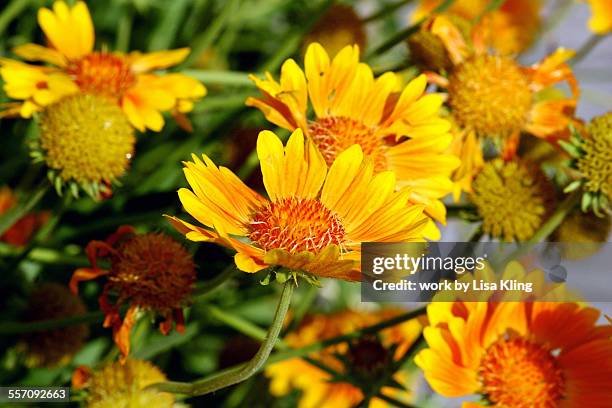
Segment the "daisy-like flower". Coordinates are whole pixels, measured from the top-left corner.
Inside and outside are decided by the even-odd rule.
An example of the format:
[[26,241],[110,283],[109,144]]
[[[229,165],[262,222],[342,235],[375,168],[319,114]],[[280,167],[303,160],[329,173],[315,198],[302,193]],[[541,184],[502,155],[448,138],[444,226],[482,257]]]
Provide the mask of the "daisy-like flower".
[[577,180],[573,181],[564,191],[570,192],[582,187],[583,194],[581,206],[584,212],[592,208],[596,215],[603,217],[605,212],[612,214],[612,111],[592,119],[583,131],[573,128],[572,135],[569,143],[562,141],[561,145],[572,157],[571,167],[576,174]]
[[[294,358],[270,365],[265,371],[265,375],[270,378],[270,391],[274,396],[281,397],[296,389],[302,391],[297,407],[304,408],[353,407],[360,403],[364,396],[360,388],[347,382],[333,380],[332,375],[300,358]],[[379,338],[362,338],[350,345],[343,343],[308,356],[344,375],[348,369],[336,355],[343,355],[353,371],[362,372],[379,379],[377,370],[388,366],[395,360],[399,359],[414,342],[421,332],[421,324],[415,319],[381,331]],[[287,335],[284,339],[289,346],[298,348],[320,341],[348,333],[393,317],[401,312],[394,310],[385,310],[378,312],[359,312],[347,310],[328,315],[320,314],[307,316],[297,330]],[[406,403],[411,403],[411,393],[383,386],[383,393]],[[409,379],[406,373],[400,371],[393,376],[398,383],[405,385]],[[386,403],[374,397],[370,403],[369,407],[386,407]],[[394,355],[390,355],[391,345],[396,346]]]
[[[575,53],[568,50],[560,49],[539,63],[530,67],[520,66],[513,58],[489,53],[482,38],[475,32],[469,44],[458,28],[446,16],[436,16],[428,27],[444,44],[453,65],[447,78],[435,73],[428,73],[431,80],[447,91],[451,118],[454,124],[454,142],[451,150],[461,158],[461,165],[452,178],[456,181],[455,198],[458,199],[461,190],[470,192],[473,178],[483,164],[481,143],[486,137],[501,146],[502,154],[507,159],[515,156],[521,132],[527,133],[553,142],[559,139],[568,137],[567,128],[574,120],[573,115],[579,93],[578,84],[569,66],[564,62]],[[566,96],[552,86],[566,82],[571,91],[571,96]]]
[[[280,82],[275,81],[269,73],[264,80],[251,77],[263,94],[263,98],[248,98],[247,105],[259,108],[270,122],[292,131],[298,128],[320,149],[327,164],[331,165],[338,155],[354,144],[358,144],[365,155],[375,163],[375,172],[390,170],[395,173],[398,187],[411,187],[410,202],[426,204],[426,214],[441,222],[445,221],[446,209],[440,199],[451,191],[450,173],[459,165],[457,158],[444,152],[451,142],[449,123],[437,115],[442,102],[442,96],[434,94],[424,95],[427,81],[425,76],[421,76],[412,81],[398,94],[399,80],[394,73],[388,72],[375,79],[370,66],[359,62],[359,48],[355,46],[346,46],[332,60],[320,44],[314,43],[309,46],[305,56],[305,73],[291,58],[282,65]],[[309,100],[314,112],[313,118],[308,116]],[[430,233],[436,235],[435,229]]]
[[38,21],[49,43],[48,47],[32,44],[25,44],[14,48],[14,53],[25,60],[46,63],[51,66],[32,65],[8,59],[0,59],[0,74],[5,82],[4,89],[8,96],[24,102],[11,104],[0,115],[18,115],[26,118],[64,96],[80,92],[101,95],[113,101],[120,106],[132,125],[141,132],[148,128],[159,132],[165,123],[161,112],[169,111],[184,120],[184,114],[192,110],[194,101],[204,96],[206,91],[203,85],[194,79],[179,73],[160,75],[152,71],[170,67],[183,61],[189,53],[188,48],[148,53],[135,52],[126,54],[94,50],[94,28],[88,8],[84,2],[78,0],[71,8],[63,1],[56,1],[53,5],[53,10],[42,8],[38,11]]
[[301,130],[297,129],[291,136],[285,148],[277,136],[266,130],[259,134],[257,148],[264,183],[269,199],[263,197],[245,185],[239,178],[226,168],[218,168],[205,154],[202,161],[193,154],[193,162],[185,162],[184,173],[192,190],[181,188],[178,193],[184,207],[204,228],[170,216],[177,229],[185,234],[188,240],[216,242],[236,251],[235,262],[240,270],[251,273],[273,266],[280,266],[295,272],[307,273],[306,278],[319,276],[350,280],[360,280],[360,242],[375,242],[420,241],[427,222],[422,206],[408,204],[409,191],[395,192],[395,173],[387,171],[375,174],[373,160],[364,160],[364,154],[357,144],[340,153],[328,170],[324,157],[311,140],[305,141]]
[[[80,324],[57,329],[33,332],[25,334],[22,338],[18,348],[23,349],[26,359],[26,364],[35,367],[52,367],[64,365],[69,362],[74,354],[78,352],[83,345],[89,331],[86,325]],[[23,319],[26,322],[31,322],[74,317],[85,314],[86,308],[80,298],[71,293],[67,287],[56,283],[45,283],[36,288],[31,292]]]
[[[112,327],[114,339],[124,358],[130,353],[130,331],[136,320],[138,311],[151,311],[161,316],[164,320],[158,325],[162,334],[168,334],[175,322],[177,331],[184,332],[184,320],[182,308],[188,304],[195,279],[195,265],[191,256],[183,246],[168,236],[160,233],[136,234],[131,226],[122,226],[104,241],[92,241],[87,245],[86,252],[92,268],[80,268],[75,271],[70,282],[70,289],[77,294],[79,282],[94,279],[101,276],[106,276],[107,280],[99,300],[100,306],[105,315],[104,327]],[[110,269],[103,269],[98,266],[98,257],[110,261]],[[129,304],[124,317],[120,316],[120,307],[125,304]],[[115,299],[113,304],[109,298]]]
[[587,0],[591,8],[592,16],[588,23],[589,29],[594,33],[600,35],[605,35],[612,32],[612,3],[608,0]]
[[367,36],[364,24],[359,16],[351,6],[340,4],[333,4],[308,34],[304,37],[304,50],[306,50],[308,45],[315,42],[321,44],[331,57],[339,53],[344,47],[355,44],[361,49],[365,49]]
[[[5,242],[11,245],[18,246],[23,246],[27,244],[34,233],[47,222],[49,215],[48,211],[47,212],[31,213],[27,214],[17,221],[16,223],[0,236],[0,242]],[[3,185],[0,189],[0,215],[6,213],[18,204],[17,198],[11,188]]]
[[97,370],[93,371],[84,366],[78,367],[72,375],[72,385],[74,389],[85,389],[87,408],[112,408],[119,407],[142,408],[171,408],[176,406],[173,394],[158,391],[147,387],[153,384],[166,381],[167,377],[159,368],[147,361],[141,360],[129,359],[124,363],[115,362],[108,364]]
[[561,247],[564,257],[573,260],[580,260],[588,258],[599,252],[608,240],[612,231],[612,215],[606,214],[602,217],[598,216],[592,212],[583,212],[579,209],[576,209],[568,215],[554,232],[552,241],[568,244]]
[[[456,0],[443,14],[447,16],[457,17],[469,24],[472,29],[480,32],[487,44],[501,54],[508,55],[520,53],[525,50],[533,43],[541,24],[541,18],[542,0],[504,0],[498,8],[491,12],[486,12],[491,2],[487,0]],[[442,0],[421,0],[412,16],[412,21],[416,22],[431,15],[432,11],[441,4]],[[478,20],[475,25],[471,22]]]
[[483,232],[494,238],[499,238],[505,241],[515,241],[524,242],[531,238],[549,217],[554,209],[555,199],[555,191],[552,183],[538,166],[530,163],[517,160],[507,161],[496,159],[485,164],[474,180],[469,200],[475,205],[479,216],[483,219],[482,228]]
[[464,403],[464,408],[472,408],[484,406],[523,408],[607,407],[612,399],[612,325],[597,326],[600,311],[571,302],[498,303],[476,302],[441,302],[428,305],[429,327],[424,328],[424,335],[429,347],[416,355],[415,362],[423,371],[428,382],[437,393],[449,397],[461,397],[477,394],[483,398],[482,403]]

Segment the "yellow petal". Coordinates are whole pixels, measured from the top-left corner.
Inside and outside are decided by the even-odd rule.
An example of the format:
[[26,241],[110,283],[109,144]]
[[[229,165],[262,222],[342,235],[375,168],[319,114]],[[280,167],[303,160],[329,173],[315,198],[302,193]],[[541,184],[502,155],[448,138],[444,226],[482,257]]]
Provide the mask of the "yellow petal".
[[72,8],[68,8],[65,2],[61,1],[56,1],[53,6],[53,11],[46,8],[39,9],[38,14],[38,22],[47,37],[51,43],[56,49],[70,60],[74,60],[84,56],[92,51],[95,37],[93,23],[86,4],[82,1],[78,1]]
[[134,53],[130,54],[131,67],[134,72],[141,73],[157,69],[162,69],[179,64],[190,54],[190,48],[180,48],[180,49],[160,51],[142,54],[138,53]]
[[56,50],[35,44],[29,43],[14,48],[13,52],[22,58],[29,61],[40,61],[49,63],[61,67],[65,67],[67,64],[67,60],[61,53]]

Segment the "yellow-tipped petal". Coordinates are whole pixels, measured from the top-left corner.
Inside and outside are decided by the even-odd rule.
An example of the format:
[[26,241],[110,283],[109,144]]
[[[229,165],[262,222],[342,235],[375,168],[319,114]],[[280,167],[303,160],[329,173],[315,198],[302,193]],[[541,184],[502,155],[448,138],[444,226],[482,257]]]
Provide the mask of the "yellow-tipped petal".
[[134,72],[141,73],[157,69],[164,69],[181,63],[190,54],[190,48],[182,48],[173,50],[159,51],[141,54],[139,53],[134,53],[130,54],[131,63],[131,67]]

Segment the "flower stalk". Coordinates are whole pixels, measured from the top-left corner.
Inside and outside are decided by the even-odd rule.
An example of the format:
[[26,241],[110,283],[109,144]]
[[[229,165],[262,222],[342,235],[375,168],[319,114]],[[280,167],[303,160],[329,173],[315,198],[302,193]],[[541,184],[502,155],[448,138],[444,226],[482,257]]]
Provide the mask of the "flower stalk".
[[295,284],[291,280],[285,283],[276,311],[273,321],[269,329],[266,337],[255,356],[248,363],[229,370],[223,371],[217,374],[196,382],[191,383],[169,382],[158,383],[151,386],[159,391],[183,394],[194,396],[204,395],[244,381],[259,371],[264,365],[268,359],[281,331],[284,320],[289,307]]

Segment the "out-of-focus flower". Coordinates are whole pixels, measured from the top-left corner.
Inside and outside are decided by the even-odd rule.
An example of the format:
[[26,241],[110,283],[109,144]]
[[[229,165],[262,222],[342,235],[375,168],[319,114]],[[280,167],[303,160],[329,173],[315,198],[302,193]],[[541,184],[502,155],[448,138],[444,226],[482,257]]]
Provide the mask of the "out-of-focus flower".
[[553,236],[553,241],[564,243],[561,247],[565,257],[572,260],[578,260],[585,259],[597,253],[608,240],[612,227],[612,218],[608,213],[601,217],[591,212],[583,212],[578,209],[568,215],[559,226]]
[[467,403],[464,407],[492,406],[497,407],[604,407],[612,397],[612,326],[596,326],[600,311],[571,302],[508,302],[498,303],[476,302],[438,302],[428,306],[429,327],[424,328],[424,335],[429,347],[416,355],[415,362],[424,372],[426,379],[436,392],[448,397],[460,397],[479,393],[484,399],[483,403]]
[[365,49],[367,37],[365,27],[360,18],[352,7],[344,4],[333,4],[308,34],[304,37],[304,52],[311,43],[320,43],[328,53],[331,58],[337,54],[345,47],[355,44],[361,49]]
[[189,53],[188,48],[142,54],[138,52],[126,54],[94,50],[94,28],[88,8],[83,1],[77,1],[71,8],[63,1],[56,1],[53,5],[53,10],[42,8],[38,11],[38,21],[49,43],[48,47],[30,43],[16,47],[13,51],[24,60],[45,62],[52,66],[32,65],[4,58],[0,60],[0,74],[5,82],[4,89],[9,97],[23,101],[23,103],[12,103],[0,116],[17,115],[25,118],[68,95],[80,92],[104,96],[120,106],[131,124],[141,132],[148,128],[159,132],[165,123],[161,112],[169,111],[181,118],[193,108],[193,102],[206,94],[206,88],[194,79],[179,73],[157,74],[151,71],[168,68],[183,61]]
[[88,408],[112,408],[119,407],[142,408],[170,408],[175,406],[175,400],[173,394],[161,392],[146,388],[150,385],[166,381],[167,377],[160,369],[148,361],[129,359],[123,364],[116,362],[108,364],[98,370],[92,372],[88,367],[81,366],[76,369],[72,378],[72,384],[74,389],[84,389],[86,393],[86,400]]
[[136,140],[133,129],[119,107],[101,95],[77,93],[66,97],[46,107],[40,116],[40,134],[31,153],[34,160],[44,162],[48,168],[48,176],[60,195],[66,187],[74,196],[78,196],[79,187],[95,198],[110,193],[112,184],[126,172],[133,154]]
[[[31,213],[26,215],[20,219],[10,228],[6,232],[0,236],[0,241],[16,246],[23,246],[27,244],[34,233],[38,229],[47,222],[49,216],[48,212],[43,212],[39,213]],[[0,215],[5,213],[13,208],[17,205],[17,198],[11,189],[7,185],[0,187]]]
[[[569,66],[564,62],[575,53],[561,48],[539,63],[530,67],[522,67],[512,58],[489,53],[482,38],[475,34],[469,42],[449,19],[443,15],[434,18],[428,26],[430,31],[443,41],[453,65],[448,78],[429,72],[430,80],[440,86],[447,89],[450,114],[456,126],[452,151],[460,154],[461,165],[452,178],[456,181],[455,198],[458,199],[461,190],[471,192],[470,182],[483,163],[481,141],[486,138],[500,145],[503,157],[507,159],[515,156],[521,132],[525,132],[552,142],[568,137],[567,127],[576,121],[573,116],[579,92],[578,84]],[[566,81],[572,96],[567,96],[552,86]]]
[[584,212],[591,208],[598,216],[603,216],[602,211],[612,213],[612,112],[591,119],[592,120],[583,131],[574,129],[570,143],[562,142],[562,146],[573,157],[572,167],[575,167],[578,179],[570,184],[565,191],[569,192],[581,188],[584,193],[582,199],[582,208]]
[[[270,392],[277,397],[289,394],[293,389],[301,390],[301,396],[298,404],[298,408],[331,407],[355,407],[364,397],[361,389],[347,382],[331,381],[333,376],[329,373],[300,358],[295,358],[273,364],[266,369],[265,373],[270,379]],[[421,324],[415,319],[381,331],[378,339],[365,337],[350,345],[343,343],[308,356],[345,375],[348,368],[336,357],[336,354],[345,355],[349,364],[358,366],[351,369],[367,371],[366,375],[376,375],[375,371],[378,364],[389,365],[388,357],[396,361],[412,345],[421,332]],[[360,312],[347,310],[328,315],[319,314],[307,316],[298,329],[284,337],[290,347],[303,347],[322,340],[348,333],[393,317],[401,313],[397,310],[387,310],[379,312]],[[412,402],[410,392],[384,387],[382,392],[406,403]],[[407,380],[405,372],[397,372],[393,378],[401,384],[406,384]],[[388,406],[381,399],[373,398],[369,407],[377,407]],[[398,346],[394,356],[386,356],[392,344]]]
[[[541,18],[542,0],[505,0],[495,11],[487,12],[490,2],[489,0],[456,0],[443,14],[450,17],[458,17],[473,25],[473,30],[479,32],[488,46],[492,47],[499,53],[505,55],[516,54],[525,50],[532,44],[541,25]],[[441,4],[442,0],[421,0],[412,17],[413,23],[431,15],[432,11]]]
[[360,256],[361,242],[422,241],[427,218],[423,213],[423,206],[408,204],[409,191],[396,192],[394,172],[385,171],[374,174],[374,162],[366,159],[359,145],[355,145],[340,153],[328,170],[324,157],[311,140],[305,142],[301,129],[293,131],[285,148],[277,135],[267,131],[259,133],[257,148],[264,183],[269,199],[263,197],[245,185],[234,173],[223,167],[219,168],[204,154],[203,161],[193,155],[193,162],[186,162],[184,172],[191,189],[181,188],[178,193],[184,207],[205,229],[170,216],[175,227],[193,241],[211,241],[235,250],[235,262],[240,270],[253,273],[271,266],[280,266],[295,272],[304,272],[306,278],[319,276],[350,280],[360,280]]
[[[122,226],[104,241],[93,241],[88,244],[86,252],[92,267],[76,269],[70,282],[70,288],[74,293],[78,293],[78,282],[106,276],[107,280],[99,300],[101,308],[105,314],[104,327],[112,327],[114,339],[124,358],[130,353],[130,331],[135,322],[139,310],[155,312],[165,320],[158,325],[163,334],[169,333],[174,322],[178,332],[184,332],[184,319],[182,309],[188,303],[196,277],[195,272],[195,265],[191,256],[183,246],[165,234],[159,233],[136,234],[130,226]],[[97,266],[98,258],[110,260],[110,269],[104,269]],[[130,304],[122,320],[120,313],[120,307],[125,304]],[[112,304],[109,299],[111,295],[116,300]]]
[[[305,73],[291,58],[282,65],[280,83],[268,73],[265,80],[251,77],[263,94],[263,98],[248,98],[247,105],[259,108],[270,122],[292,131],[298,128],[319,148],[329,166],[341,152],[357,143],[365,155],[374,162],[376,172],[391,170],[396,174],[398,188],[410,187],[410,202],[425,204],[428,216],[445,223],[446,209],[440,199],[452,190],[451,173],[460,164],[453,155],[444,152],[451,143],[450,124],[439,116],[442,96],[434,94],[424,95],[427,82],[425,76],[419,76],[398,93],[399,79],[393,72],[387,72],[375,80],[370,66],[359,62],[359,48],[355,46],[345,47],[331,60],[321,45],[313,42],[308,48],[305,58]],[[431,238],[435,238],[440,234],[432,223],[427,231]],[[314,118],[310,119],[307,115],[309,100],[314,112]]]
[[483,219],[482,228],[483,232],[493,237],[509,241],[515,240],[521,242],[529,240],[548,218],[554,209],[555,197],[555,188],[538,166],[518,160],[506,161],[498,159],[486,163],[474,180],[469,198],[475,205],[479,214]]
[[[81,349],[88,334],[88,327],[82,324],[65,327],[58,329],[32,332],[23,335],[19,348],[24,350],[26,357],[26,364],[36,367],[50,367],[63,365],[69,362],[73,355]],[[23,321],[31,322],[74,317],[84,314],[87,310],[81,299],[71,293],[67,287],[54,283],[45,283],[34,289],[30,294]]]
[[592,16],[588,23],[590,30],[596,34],[600,35],[604,35],[612,32],[612,3],[608,0],[587,0],[590,5],[592,12]]

